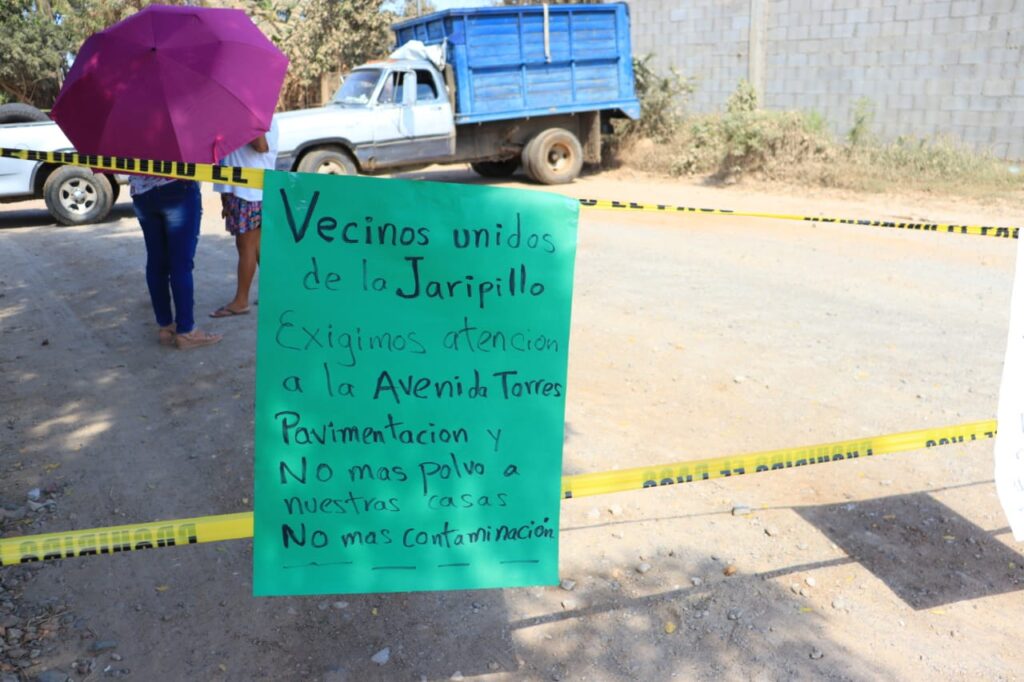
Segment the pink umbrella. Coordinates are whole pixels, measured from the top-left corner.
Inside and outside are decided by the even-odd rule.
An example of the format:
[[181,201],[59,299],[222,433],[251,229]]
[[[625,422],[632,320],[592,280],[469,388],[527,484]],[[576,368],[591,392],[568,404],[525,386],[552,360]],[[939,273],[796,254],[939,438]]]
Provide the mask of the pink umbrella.
[[50,114],[80,153],[178,161],[211,163],[268,130],[289,61],[241,10],[151,5],[130,17],[89,37],[80,50]]

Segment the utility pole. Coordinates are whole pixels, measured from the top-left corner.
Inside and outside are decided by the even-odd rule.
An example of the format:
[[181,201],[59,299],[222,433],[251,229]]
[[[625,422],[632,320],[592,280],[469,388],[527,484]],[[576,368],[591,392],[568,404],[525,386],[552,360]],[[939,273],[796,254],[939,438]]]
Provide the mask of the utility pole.
[[750,0],[750,18],[748,40],[748,70],[747,79],[757,95],[759,108],[765,105],[765,24],[766,0]]

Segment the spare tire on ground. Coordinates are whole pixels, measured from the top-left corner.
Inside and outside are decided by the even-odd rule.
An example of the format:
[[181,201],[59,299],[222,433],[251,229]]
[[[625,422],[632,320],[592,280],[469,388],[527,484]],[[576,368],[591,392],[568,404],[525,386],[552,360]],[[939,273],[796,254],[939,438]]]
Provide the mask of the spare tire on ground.
[[0,124],[24,123],[50,121],[49,116],[40,110],[28,104],[16,103],[0,104]]

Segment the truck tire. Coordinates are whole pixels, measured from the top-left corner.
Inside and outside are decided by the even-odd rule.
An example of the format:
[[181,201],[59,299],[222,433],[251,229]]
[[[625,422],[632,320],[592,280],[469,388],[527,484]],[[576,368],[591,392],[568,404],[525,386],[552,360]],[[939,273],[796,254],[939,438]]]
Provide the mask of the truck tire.
[[62,166],[53,171],[47,178],[43,187],[43,197],[50,213],[61,225],[78,225],[100,221],[108,215],[113,203],[113,193],[110,182],[105,175],[92,173],[89,169],[70,166]]
[[542,184],[562,184],[570,182],[579,175],[583,164],[583,149],[577,137],[567,130],[560,128],[551,128],[542,132],[529,141],[522,151],[523,166],[529,177]]
[[506,178],[511,177],[518,168],[520,164],[520,160],[514,157],[513,158],[497,161],[485,161],[470,163],[471,167],[479,176],[490,178]]
[[19,103],[0,104],[0,124],[24,123],[50,121],[50,119],[45,113],[30,105]]
[[355,163],[345,150],[337,147],[326,147],[312,150],[304,155],[298,165],[298,172],[340,175],[357,175],[358,171]]

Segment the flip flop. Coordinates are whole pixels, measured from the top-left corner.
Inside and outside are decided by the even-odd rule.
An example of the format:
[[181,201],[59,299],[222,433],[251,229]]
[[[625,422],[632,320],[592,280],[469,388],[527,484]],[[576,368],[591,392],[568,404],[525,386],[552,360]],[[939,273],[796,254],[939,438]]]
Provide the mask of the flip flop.
[[212,318],[220,318],[244,315],[249,314],[250,310],[249,308],[239,311],[232,310],[226,305],[219,308],[208,315]]

